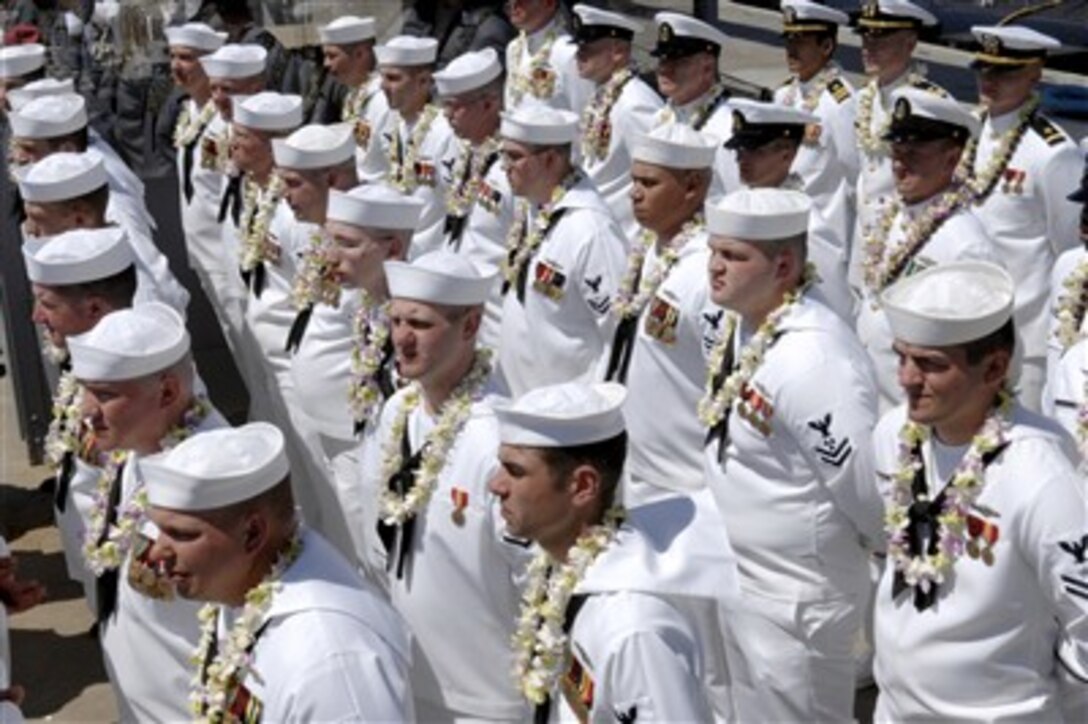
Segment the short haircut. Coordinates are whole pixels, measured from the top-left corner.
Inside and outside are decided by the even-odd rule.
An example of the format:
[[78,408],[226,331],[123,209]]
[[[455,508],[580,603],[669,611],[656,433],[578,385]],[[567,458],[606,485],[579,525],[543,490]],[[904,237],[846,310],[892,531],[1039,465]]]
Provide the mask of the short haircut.
[[78,204],[83,204],[90,208],[94,213],[104,215],[108,207],[110,191],[108,183],[94,190],[69,200],[60,203],[73,205]]
[[806,231],[800,234],[782,239],[778,239],[769,241],[761,241],[756,244],[768,259],[772,259],[781,254],[788,249],[792,249],[803,265],[807,260],[808,235]]
[[1015,324],[1011,317],[1006,323],[993,332],[979,339],[962,344],[965,353],[967,364],[971,366],[977,365],[993,352],[1002,351],[1008,352],[1010,356],[1014,353],[1016,337]]
[[291,483],[290,474],[267,490],[251,498],[219,508],[209,512],[211,518],[223,526],[230,525],[252,511],[262,509],[270,511],[272,515],[282,523],[289,523],[295,516],[295,503]]
[[567,479],[576,468],[582,465],[589,465],[598,471],[602,481],[602,492],[601,501],[605,509],[612,506],[626,458],[628,437],[625,431],[613,437],[600,441],[582,445],[559,448],[538,448],[557,482]]
[[89,142],[89,135],[88,126],[84,127],[65,135],[55,137],[48,139],[50,148],[54,150],[60,150],[64,144],[70,143],[76,152],[82,153],[87,150]]
[[67,299],[78,297],[97,297],[103,299],[113,310],[131,307],[137,284],[137,277],[135,265],[130,265],[123,270],[106,278],[88,282],[54,287],[56,293]]

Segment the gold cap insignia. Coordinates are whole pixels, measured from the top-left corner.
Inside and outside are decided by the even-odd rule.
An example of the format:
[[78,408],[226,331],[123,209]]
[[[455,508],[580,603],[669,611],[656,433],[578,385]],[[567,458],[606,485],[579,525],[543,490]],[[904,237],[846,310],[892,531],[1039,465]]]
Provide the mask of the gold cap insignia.
[[671,42],[674,36],[674,31],[669,23],[662,23],[659,28],[658,37],[659,42],[666,43]]
[[783,10],[783,14],[784,20],[786,24],[795,24],[798,18],[796,8],[792,7],[788,7]]
[[984,34],[981,39],[981,42],[984,52],[990,55],[1000,55],[1003,45],[1000,38],[998,36],[991,34]]
[[879,3],[874,1],[872,2],[866,2],[862,7],[862,16],[869,18],[874,18],[878,16],[880,11]]
[[733,110],[733,128],[734,132],[741,132],[747,124],[746,119],[740,110]]
[[896,103],[893,114],[894,121],[902,121],[910,116],[911,112],[910,102],[905,98],[899,98]]

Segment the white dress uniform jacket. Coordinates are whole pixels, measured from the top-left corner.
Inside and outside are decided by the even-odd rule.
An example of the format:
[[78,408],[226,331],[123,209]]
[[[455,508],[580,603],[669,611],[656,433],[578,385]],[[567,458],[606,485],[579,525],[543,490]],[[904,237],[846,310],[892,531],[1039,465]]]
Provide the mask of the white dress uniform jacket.
[[[638,232],[639,226],[634,216],[630,194],[632,185],[631,172],[632,161],[631,150],[641,135],[647,134],[654,126],[656,115],[663,106],[662,98],[644,81],[635,74],[624,85],[618,97],[607,113],[611,130],[608,147],[601,157],[582,148],[582,166],[601,194],[630,243]],[[586,123],[597,116],[587,108],[582,114],[582,138],[586,138],[587,130]],[[599,103],[598,96],[606,84],[599,85],[591,103],[592,107],[603,106],[603,98]]]
[[[216,112],[191,142],[191,170],[189,175],[192,191],[191,199],[186,197],[185,160],[186,148],[178,148],[177,163],[182,226],[185,233],[189,264],[197,274],[214,304],[219,299],[224,269],[220,224],[217,217],[222,194],[223,175],[214,156],[205,156],[213,149],[205,147],[205,139],[214,137],[220,132],[223,125],[222,117]],[[185,107],[190,118],[198,117],[201,110],[192,99],[186,99]]]
[[69,490],[64,513],[55,509],[56,521],[67,565],[68,576],[83,587],[85,601],[93,614],[97,609],[95,577],[87,565],[82,550],[86,531],[89,525],[94,506],[97,484],[102,473],[101,469],[90,464],[75,456],[73,463],[74,469],[69,482]]
[[[417,518],[403,578],[397,578],[396,564],[387,572],[388,555],[377,534],[379,497],[389,483],[380,474],[393,423],[403,406],[408,387],[394,395],[385,405],[377,425],[368,427],[362,462],[362,485],[366,503],[352,518],[352,530],[358,534],[359,557],[368,571],[387,588],[395,609],[403,616],[413,634],[411,681],[419,721],[463,717],[506,721],[525,720],[527,710],[510,674],[514,656],[510,644],[515,627],[520,598],[519,579],[527,562],[527,548],[504,539],[502,518],[486,485],[497,468],[498,424],[487,402],[475,402],[470,417],[446,459],[428,506]],[[418,451],[437,420],[425,412],[422,404],[409,414],[407,429],[411,450]],[[484,393],[506,393],[494,384],[485,386]]]
[[[726,642],[739,720],[791,721],[812,720],[842,721],[851,719],[854,695],[854,662],[852,646],[870,584],[863,540],[880,541],[883,508],[874,481],[869,436],[875,421],[876,392],[869,361],[846,323],[826,307],[806,296],[781,320],[779,337],[731,409],[724,452],[718,435],[712,433],[706,449],[708,484],[715,497],[738,560],[742,597],[725,618]],[[735,359],[739,360],[743,334],[736,336]]]
[[[360,183],[378,183],[384,179],[389,169],[389,163],[381,140],[384,134],[390,132],[390,120],[392,116],[387,98],[381,88],[381,75],[375,71],[359,89],[353,89],[345,100],[343,116],[344,121],[354,124],[356,143],[356,169]],[[361,102],[362,111],[361,117],[352,117],[349,106],[357,93],[362,93],[366,99]]]
[[[305,531],[302,552],[281,579],[282,587],[274,593],[264,628],[252,651],[252,660],[242,684],[265,722],[392,722],[413,720],[411,690],[408,674],[411,651],[408,631],[400,618],[373,584],[365,580],[317,532]],[[240,608],[221,612],[218,633],[222,641]]]
[[[115,612],[99,626],[100,641],[107,670],[116,697],[121,722],[185,721],[191,716],[187,702],[192,674],[190,659],[199,641],[199,625],[196,617],[200,607],[199,603],[177,598],[171,601],[153,599],[139,592],[128,583],[127,575],[133,558],[130,552],[121,566]],[[131,454],[122,474],[121,506],[125,506],[145,483],[135,475],[135,454]],[[214,409],[197,429],[196,434],[228,426],[227,421]],[[137,537],[151,543],[147,536],[155,527],[146,518],[146,526]]]
[[[950,216],[922,246],[901,276],[907,276],[928,267],[943,263],[967,259],[983,260],[1001,264],[1001,260],[995,255],[992,244],[981,223],[971,211],[962,208]],[[879,305],[879,291],[872,290],[863,283],[861,297],[858,303],[856,325],[858,337],[874,363],[879,394],[880,410],[885,411],[903,401],[903,392],[897,381],[898,359],[892,348],[894,339],[884,311]],[[939,202],[941,193],[931,199],[901,208],[893,221],[884,248],[884,257],[886,261],[906,237],[905,225],[910,225],[932,205]]]
[[[556,207],[563,212],[528,262],[523,300],[516,284],[505,293],[499,352],[499,364],[515,396],[545,385],[574,381],[595,381],[603,377],[616,324],[611,308],[611,302],[625,266],[624,237],[600,195],[588,179],[583,179],[566,193]],[[531,228],[536,210],[531,210],[527,227]]]
[[[672,122],[683,123],[705,134],[709,141],[718,144],[713,167],[713,176],[706,200],[713,202],[730,192],[740,188],[739,171],[734,153],[722,146],[733,134],[733,109],[727,93],[720,95],[716,85],[704,94],[683,106],[676,106],[670,99],[657,114],[655,127]],[[713,103],[713,110],[707,115],[702,112],[707,105]]]
[[[875,613],[875,677],[880,689],[875,721],[1062,721],[1058,676],[1066,666],[1078,672],[1083,683],[1088,664],[1088,527],[1083,481],[1078,478],[1067,455],[1068,441],[1056,425],[1016,405],[1005,451],[985,470],[985,483],[972,509],[979,522],[997,526],[991,564],[965,554],[956,561],[952,574],[939,586],[937,603],[922,611],[916,610],[910,590],[892,599],[893,566],[887,566],[879,587]],[[885,415],[873,435],[879,480],[883,486],[898,467],[899,432],[907,416],[902,406]],[[939,494],[967,448],[947,447],[931,439],[922,445],[926,478],[931,496]]]
[[[1047,304],[1047,316],[1048,322],[1046,342],[1047,346],[1046,371],[1046,379],[1049,386],[1053,378],[1058,362],[1064,352],[1063,346],[1057,337],[1058,326],[1057,319],[1061,298],[1069,293],[1065,290],[1065,282],[1081,263],[1088,259],[1088,249],[1083,246],[1068,250],[1058,257],[1050,274],[1049,289],[1049,298]],[[1052,397],[1044,387],[1043,404],[1043,413],[1047,415],[1053,414],[1046,408],[1048,396]],[[1084,329],[1084,319],[1079,326]]]
[[[1079,246],[1080,204],[1067,199],[1068,194],[1077,188],[1084,161],[1078,147],[1062,130],[1039,114],[1029,123],[1014,153],[1000,173],[1001,177],[975,211],[991,239],[995,249],[1016,283],[1015,321],[1023,347],[1023,366],[1019,382],[1020,398],[1030,409],[1037,409],[1044,378],[1048,320],[1046,307],[1050,289],[1050,273],[1060,253]],[[980,176],[989,168],[1005,134],[1018,124],[1020,108],[998,117],[987,117],[980,132],[973,171]]]
[[[509,42],[506,48],[504,66],[507,72],[504,96],[504,107],[507,112],[512,112],[523,105],[544,105],[554,108],[579,113],[588,103],[594,92],[594,85],[579,75],[575,57],[577,49],[563,26],[562,16],[558,11],[546,25],[534,32],[520,35]],[[549,76],[552,82],[543,84],[534,90],[521,91],[518,78],[528,79],[534,68],[540,68],[539,74]]]

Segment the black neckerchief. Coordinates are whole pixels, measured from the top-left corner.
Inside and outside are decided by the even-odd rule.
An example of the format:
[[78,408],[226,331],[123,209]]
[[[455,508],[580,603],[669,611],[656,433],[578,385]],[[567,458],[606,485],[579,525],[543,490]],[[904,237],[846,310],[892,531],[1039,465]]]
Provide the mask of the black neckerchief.
[[[518,301],[524,306],[528,269],[535,254],[526,259],[517,270],[516,283],[516,290]],[[567,206],[555,210],[541,236],[540,246],[542,246],[547,237],[555,227],[567,209]],[[512,265],[517,255],[520,243],[524,243],[525,234],[517,245],[509,252],[508,265]],[[503,283],[502,292],[503,297],[508,292],[511,286],[509,279]],[[526,236],[529,231],[526,226]],[[538,246],[537,253],[540,247]]]
[[[386,571],[396,568],[395,574],[397,579],[402,579],[408,560],[411,556],[415,522],[416,518],[414,514],[401,524],[387,524],[379,518],[377,529],[379,537],[387,553]],[[401,452],[401,466],[387,481],[388,490],[394,494],[403,497],[415,483],[416,474],[421,464],[423,455],[427,446],[426,442],[416,453],[412,455],[407,423],[400,442]]]
[[[604,381],[613,381],[625,383],[632,353],[638,324],[641,314],[641,310],[629,316],[624,316],[620,321],[615,332],[608,365]],[[642,277],[642,270],[640,266],[633,280],[632,290],[638,290]]]
[[[447,237],[447,243],[456,251],[460,251],[463,235],[466,228],[471,210],[464,216],[456,216],[448,213],[445,222],[445,233]],[[485,176],[498,158],[499,154],[495,152],[485,158],[480,174],[481,178]],[[472,163],[475,157],[470,150],[470,157],[466,165],[464,173],[460,182],[462,186],[470,180],[472,175],[471,171]]]
[[241,213],[242,199],[242,175],[230,176],[227,186],[221,199],[217,220],[220,224],[224,222],[229,214],[235,226],[239,226]]
[[[588,598],[588,594],[576,594],[570,598],[565,612],[562,632],[569,636],[577,617]],[[551,711],[551,693],[545,695],[544,701],[534,707],[533,724],[547,724],[549,720]]]
[[[120,576],[120,569],[124,564],[124,560],[118,567],[105,570],[102,574],[95,579],[97,610],[96,620],[100,628],[111,616],[116,609]],[[126,463],[121,463],[118,467],[110,486],[105,522],[101,533],[96,541],[96,545],[100,546],[105,543],[108,538],[110,529],[118,520],[122,489],[121,479]]]

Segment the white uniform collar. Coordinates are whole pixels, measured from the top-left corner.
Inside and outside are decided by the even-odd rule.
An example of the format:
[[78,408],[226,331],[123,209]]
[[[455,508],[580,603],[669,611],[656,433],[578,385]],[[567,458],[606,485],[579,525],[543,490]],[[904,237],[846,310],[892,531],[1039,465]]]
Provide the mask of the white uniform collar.
[[530,54],[536,53],[544,44],[547,36],[550,32],[554,32],[556,37],[561,37],[567,35],[562,25],[560,12],[557,10],[551,19],[543,26],[535,32],[527,34],[527,49]]
[[720,88],[718,84],[714,82],[708,90],[689,102],[678,106],[669,101],[669,105],[673,107],[677,115],[682,118],[686,118],[700,107],[700,105],[711,101],[720,92]]
[[907,65],[907,69],[885,86],[878,83],[882,104],[887,105],[893,92],[907,83],[911,76],[916,70],[913,63]]
[[827,324],[827,314],[835,315],[825,304],[819,303],[822,299],[819,293],[819,284],[813,284],[792,309],[783,318],[779,324],[779,331],[786,331],[825,328]]
[[605,212],[610,213],[596,188],[588,177],[584,177],[566,193],[556,206],[557,209],[566,208],[575,209],[579,208],[592,209],[599,209]]
[[1018,123],[1019,119],[1019,115],[1025,105],[1031,102],[1030,99],[1023,104],[999,116],[995,116],[987,114],[985,122],[985,127],[995,133],[999,134],[1008,130]]

